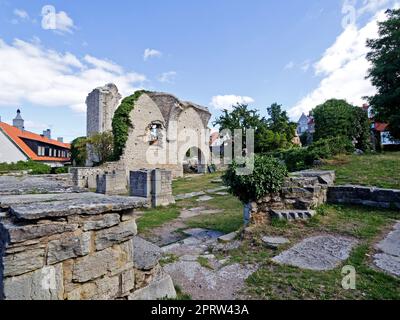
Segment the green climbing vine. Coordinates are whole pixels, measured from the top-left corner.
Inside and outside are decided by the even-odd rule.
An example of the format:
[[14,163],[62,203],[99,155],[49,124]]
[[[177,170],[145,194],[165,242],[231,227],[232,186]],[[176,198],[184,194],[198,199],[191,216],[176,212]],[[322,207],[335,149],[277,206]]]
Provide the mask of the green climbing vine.
[[123,151],[125,148],[127,140],[128,140],[129,128],[132,128],[132,123],[130,117],[130,113],[134,108],[135,102],[139,99],[142,94],[148,92],[144,90],[140,90],[135,92],[134,94],[123,99],[120,105],[116,111],[113,118],[112,125],[113,134],[114,140],[114,155],[113,157],[115,161],[118,161],[122,155]]

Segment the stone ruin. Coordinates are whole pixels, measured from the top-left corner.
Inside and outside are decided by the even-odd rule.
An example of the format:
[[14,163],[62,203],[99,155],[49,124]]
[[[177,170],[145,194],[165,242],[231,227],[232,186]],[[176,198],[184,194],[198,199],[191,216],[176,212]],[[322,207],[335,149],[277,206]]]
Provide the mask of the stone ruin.
[[254,202],[248,204],[245,208],[245,214],[244,216],[245,224],[258,225],[269,223],[272,218],[291,220],[308,219],[315,215],[314,209],[320,205],[326,203],[328,195],[328,188],[334,184],[335,178],[335,171],[304,171],[293,174],[285,180],[284,184],[280,192],[273,194],[268,194],[264,197]]
[[335,186],[335,171],[321,171],[307,170],[302,172],[293,173],[286,179],[280,192],[273,194],[267,194],[262,198],[245,206],[244,215],[245,224],[256,225],[262,225],[270,222],[271,218],[275,218],[287,220],[309,219],[316,214],[314,209],[321,205],[326,203],[335,204],[359,205],[384,209],[400,210],[400,190],[386,189],[353,185]]
[[[132,126],[129,131],[126,145],[119,161],[107,163],[100,167],[90,169],[82,168],[75,178],[76,185],[89,184],[89,188],[96,188],[94,176],[115,171],[125,171],[127,183],[125,187],[129,187],[129,171],[145,169],[150,170],[157,168],[167,170],[172,172],[173,177],[183,176],[183,166],[188,150],[196,152],[198,173],[205,173],[210,156],[208,124],[211,115],[208,109],[194,103],[180,100],[171,94],[155,92],[143,92],[135,103],[134,107],[130,114]],[[113,117],[121,98],[116,85],[108,84],[91,92],[86,100],[87,106],[87,136],[111,130]],[[87,166],[91,166],[95,160],[89,147]]]
[[175,298],[175,290],[171,279],[158,263],[161,254],[159,248],[137,237],[136,219],[138,210],[150,206],[147,198],[110,196],[92,193],[71,186],[67,180],[57,181],[39,177],[0,177],[0,299],[27,300],[138,299]]

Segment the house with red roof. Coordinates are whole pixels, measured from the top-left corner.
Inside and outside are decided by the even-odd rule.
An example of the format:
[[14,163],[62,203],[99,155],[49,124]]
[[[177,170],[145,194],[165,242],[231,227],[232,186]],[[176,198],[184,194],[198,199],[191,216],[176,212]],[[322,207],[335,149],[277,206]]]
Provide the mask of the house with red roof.
[[13,119],[13,126],[0,121],[0,163],[14,163],[20,161],[24,161],[31,160],[47,164],[53,167],[59,167],[70,163],[71,159],[71,145],[63,142],[61,137],[57,140],[51,139],[51,132],[49,129],[45,131],[40,135],[25,130],[24,123],[20,110],[17,110],[17,115],[15,119]]

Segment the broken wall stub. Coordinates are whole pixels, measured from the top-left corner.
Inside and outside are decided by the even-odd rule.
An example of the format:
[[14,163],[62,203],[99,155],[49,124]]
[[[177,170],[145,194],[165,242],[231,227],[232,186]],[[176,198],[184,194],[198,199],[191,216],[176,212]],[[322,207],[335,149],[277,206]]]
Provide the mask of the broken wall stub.
[[304,171],[295,173],[286,179],[283,186],[279,192],[272,194],[268,194],[256,201],[250,203],[245,206],[244,215],[245,223],[252,225],[262,225],[270,222],[272,218],[291,220],[306,219],[311,218],[315,213],[314,209],[319,206],[327,202],[328,187],[333,186],[335,179],[335,172],[331,171]]
[[[52,194],[30,195],[10,195],[0,197],[1,208],[0,217],[0,298],[11,300],[64,300],[115,299],[131,299],[136,291],[148,291],[153,279],[158,279],[163,272],[157,261],[152,264],[144,271],[134,262],[134,241],[137,232],[135,210],[148,206],[147,201],[140,198],[126,197],[112,197],[91,193],[73,193],[57,196]],[[170,287],[164,287],[164,291],[153,292],[153,298],[163,298],[165,294],[172,298],[174,289],[171,282],[165,281]],[[164,274],[163,278],[168,280],[168,276]],[[142,273],[147,272],[144,280]],[[138,246],[135,250],[144,250]]]
[[371,187],[348,185],[344,186],[333,186],[329,188],[328,193],[328,199],[329,203],[340,204],[361,205],[365,206],[378,208],[400,210],[400,190],[390,189],[386,189]]
[[104,194],[109,195],[122,195],[127,193],[127,183],[126,178],[125,171],[115,171],[111,173],[105,173],[97,176],[96,185],[96,193]]
[[172,194],[172,172],[167,170],[157,169],[152,170],[148,170],[130,171],[130,196],[136,196],[145,198],[151,201],[153,207],[166,206],[175,203],[175,200]]

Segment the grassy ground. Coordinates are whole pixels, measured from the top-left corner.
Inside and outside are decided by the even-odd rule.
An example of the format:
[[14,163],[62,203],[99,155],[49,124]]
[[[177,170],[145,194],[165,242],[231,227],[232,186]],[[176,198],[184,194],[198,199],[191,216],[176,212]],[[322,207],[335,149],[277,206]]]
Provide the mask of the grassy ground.
[[[238,199],[230,195],[222,196],[214,194],[210,194],[214,199],[204,202],[197,202],[195,198],[178,201],[175,205],[164,208],[150,209],[145,211],[143,215],[138,220],[138,229],[140,233],[145,233],[153,228],[158,227],[177,218],[181,210],[204,206],[205,210],[221,210],[221,213],[204,215],[190,219],[185,222],[190,228],[205,228],[220,231],[226,233],[236,231],[242,227],[243,223],[242,215],[243,211],[243,205]],[[174,194],[178,194],[187,193],[195,191],[204,191],[210,189],[214,189],[222,185],[211,181],[220,178],[221,174],[216,172],[216,174],[202,175],[192,177],[179,179],[173,182],[173,186]]]
[[[247,280],[247,294],[256,299],[400,299],[400,280],[373,269],[371,265],[371,257],[374,252],[373,246],[391,227],[400,216],[400,212],[383,211],[358,207],[348,207],[327,205],[322,207],[318,215],[309,221],[295,222],[290,223],[278,221],[273,221],[272,225],[266,226],[254,231],[250,241],[245,241],[240,248],[230,253],[231,261],[243,263],[256,263],[260,265],[260,269]],[[357,275],[356,280],[356,290],[344,290],[341,284],[343,277],[341,273],[342,267],[326,272],[309,271],[287,266],[281,266],[273,263],[270,258],[304,238],[319,234],[331,234],[348,236],[357,238],[359,242],[358,246],[352,253],[349,259],[342,265],[350,265],[355,267]],[[292,242],[278,251],[265,248],[260,240],[263,235],[274,235],[287,237]]]
[[371,154],[359,156],[353,155],[340,156],[336,157],[332,160],[327,160],[328,164],[323,166],[321,169],[326,170],[335,170],[337,177],[337,184],[355,184],[380,187],[385,188],[391,188],[400,189],[400,152],[387,152],[380,154]]

